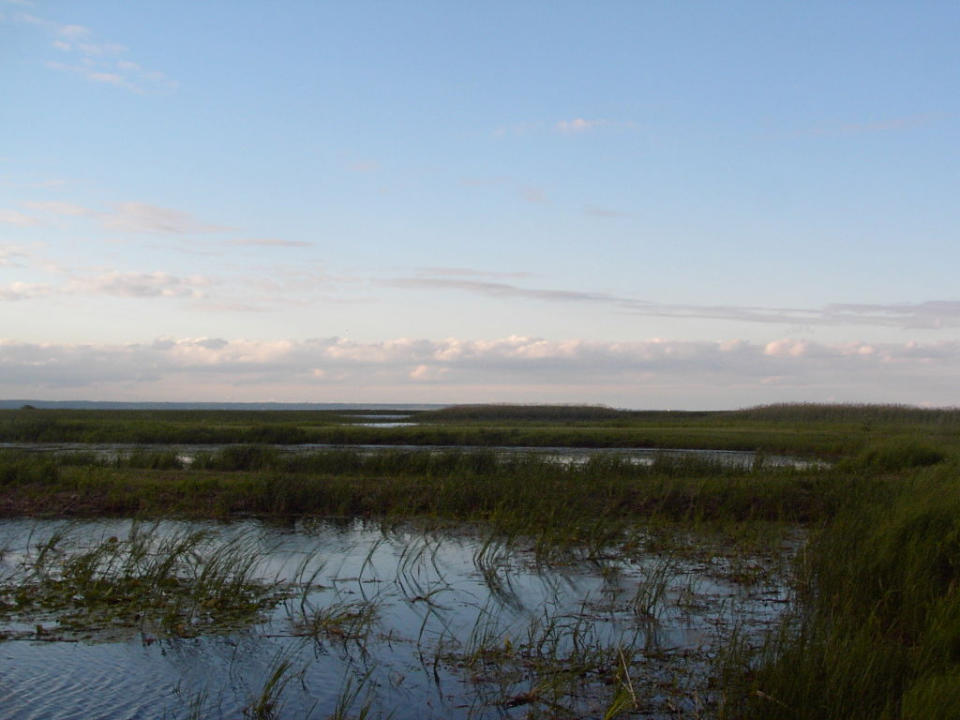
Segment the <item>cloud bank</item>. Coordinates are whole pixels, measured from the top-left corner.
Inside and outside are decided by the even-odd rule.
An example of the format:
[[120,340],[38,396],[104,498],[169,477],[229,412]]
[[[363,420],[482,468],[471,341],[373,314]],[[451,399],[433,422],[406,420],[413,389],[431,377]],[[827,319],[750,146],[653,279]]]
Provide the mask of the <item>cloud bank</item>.
[[831,345],[787,338],[760,344],[738,340],[711,342],[652,340],[629,342],[560,341],[513,336],[491,340],[397,338],[378,342],[358,342],[343,338],[273,341],[231,340],[220,338],[163,338],[147,344],[105,345],[45,344],[0,340],[0,396],[63,399],[221,400],[467,402],[492,401],[599,401],[622,407],[733,407],[772,401],[874,401],[960,405],[960,342],[885,344],[848,343]]

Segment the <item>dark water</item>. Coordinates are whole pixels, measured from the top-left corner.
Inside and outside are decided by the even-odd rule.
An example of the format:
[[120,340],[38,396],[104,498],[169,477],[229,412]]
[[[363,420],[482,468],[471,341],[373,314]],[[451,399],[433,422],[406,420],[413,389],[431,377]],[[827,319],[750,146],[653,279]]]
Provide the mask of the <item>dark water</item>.
[[[229,524],[162,522],[151,531],[160,534],[205,528],[220,542],[243,536],[257,548],[257,577],[291,584],[299,590],[268,613],[262,622],[223,634],[170,638],[144,628],[103,629],[82,640],[60,638],[54,615],[41,619],[45,635],[33,633],[37,618],[5,618],[2,630],[11,638],[0,643],[0,716],[36,720],[64,720],[68,718],[144,719],[248,716],[277,663],[289,662],[288,682],[277,699],[277,718],[327,718],[349,700],[354,716],[366,705],[371,717],[416,718],[523,717],[526,709],[509,703],[544,685],[576,655],[605,654],[614,664],[624,657],[646,706],[643,717],[672,718],[671,705],[691,715],[708,711],[718,692],[710,683],[715,656],[734,628],[756,643],[787,607],[786,564],[797,543],[786,543],[782,553],[764,557],[727,556],[709,549],[712,539],[692,535],[674,538],[671,552],[659,547],[631,558],[570,555],[550,560],[538,559],[524,542],[508,545],[475,528],[426,531],[410,527],[385,528],[358,523],[313,522],[280,528],[252,521]],[[129,533],[130,521],[63,522],[17,520],[0,522],[3,551],[0,575],[7,590],[47,536],[65,530],[73,548]],[[298,638],[296,628],[319,613],[372,607],[374,619],[361,638],[334,631]],[[615,687],[587,672],[577,692],[559,699],[585,717],[602,717]],[[514,659],[498,656],[517,648]],[[554,675],[541,664],[553,660]]]

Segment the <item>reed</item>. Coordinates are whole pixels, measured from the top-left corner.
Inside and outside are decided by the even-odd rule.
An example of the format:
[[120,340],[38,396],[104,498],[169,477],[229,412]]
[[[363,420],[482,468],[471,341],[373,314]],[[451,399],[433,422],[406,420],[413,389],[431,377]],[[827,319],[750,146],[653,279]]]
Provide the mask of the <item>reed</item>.
[[[262,557],[249,537],[218,543],[206,532],[168,532],[134,523],[126,537],[109,536],[89,545],[77,540],[68,527],[26,547],[16,569],[0,581],[0,596],[6,599],[0,607],[0,618],[7,622],[24,617],[41,619],[37,634],[97,639],[101,637],[133,632],[188,638],[202,633],[222,632],[254,622],[263,611],[279,602],[284,592],[278,585],[257,579],[257,568]],[[47,629],[47,621],[55,623],[53,632]]]
[[960,488],[956,481],[956,465],[902,475],[898,483],[879,494],[862,481],[850,489],[849,499],[811,544],[799,569],[797,605],[765,647],[755,652],[743,652],[730,673],[729,716],[738,717],[842,718],[852,720],[871,718],[949,718],[959,708],[956,678],[960,677],[960,506]]

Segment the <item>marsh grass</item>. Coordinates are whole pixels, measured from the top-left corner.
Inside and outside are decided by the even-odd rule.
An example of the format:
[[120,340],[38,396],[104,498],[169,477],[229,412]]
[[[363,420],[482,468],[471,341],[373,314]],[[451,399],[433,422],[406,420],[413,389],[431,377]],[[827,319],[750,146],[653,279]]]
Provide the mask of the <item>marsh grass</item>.
[[960,492],[954,467],[916,471],[887,492],[875,495],[861,485],[833,520],[816,535],[797,569],[798,594],[796,605],[764,647],[753,652],[743,651],[725,676],[729,679],[730,717],[769,717],[771,713],[802,720],[817,718],[875,719],[955,717],[960,708],[956,680],[960,675]]
[[[550,410],[495,408],[420,415],[417,427],[367,428],[322,415],[134,415],[33,411],[0,413],[0,438],[31,441],[222,442],[236,446],[200,457],[189,468],[168,451],[141,450],[111,461],[82,452],[63,459],[0,452],[0,513],[205,517],[314,515],[445,524],[483,524],[492,532],[472,561],[493,599],[465,641],[442,623],[437,636],[425,631],[427,619],[442,618],[446,583],[422,583],[417,571],[435,552],[426,540],[404,554],[397,571],[408,603],[425,608],[416,654],[435,673],[440,662],[473,678],[476,715],[522,711],[531,717],[609,716],[642,712],[646,689],[641,678],[648,631],[665,613],[696,609],[704,594],[697,580],[667,580],[667,565],[654,566],[619,603],[633,614],[625,635],[601,636],[589,619],[593,609],[535,614],[524,624],[503,624],[519,603],[512,580],[518,549],[546,570],[587,563],[617,583],[618,560],[657,554],[702,560],[701,584],[715,579],[760,589],[788,567],[775,538],[794,522],[809,528],[811,541],[796,551],[789,611],[764,640],[746,631],[726,630],[714,670],[720,718],[869,719],[955,718],[960,714],[960,467],[960,411],[881,406],[790,405],[754,408],[726,413],[633,413],[593,408]],[[0,579],[1,618],[40,618],[37,640],[49,632],[46,621],[60,621],[54,634],[93,632],[105,627],[158,628],[171,637],[246,623],[274,600],[275,586],[258,582],[235,554],[212,562],[204,538],[183,538],[165,549],[127,537],[76,549],[64,537],[33,544],[20,565]],[[803,453],[840,460],[831,469],[780,469],[758,461],[753,470],[663,455],[647,467],[611,454],[566,467],[533,455],[457,450],[438,452],[334,450],[299,456],[252,444],[304,442],[395,444],[620,447],[701,447]],[[376,636],[376,597],[302,606],[298,626],[308,638],[368,643]],[[700,549],[684,539],[717,527],[725,546]]]
[[760,472],[692,459],[662,458],[647,466],[615,457],[596,458],[582,464],[565,464],[534,454],[497,455],[489,451],[448,453],[336,451],[284,456],[271,448],[238,445],[207,457],[198,457],[190,468],[168,468],[173,461],[141,455],[138,462],[149,467],[127,467],[123,462],[55,465],[44,456],[12,452],[0,453],[0,469],[10,468],[0,492],[0,514],[37,514],[218,517],[240,514],[405,518],[414,517],[493,522],[505,530],[538,528],[544,548],[584,535],[613,537],[641,517],[701,522],[713,520],[802,522],[830,516],[843,492],[846,475],[822,469],[769,468]]
[[0,410],[0,442],[60,442],[160,444],[264,444],[287,445],[307,443],[399,445],[478,446],[703,448],[813,455],[830,458],[854,454],[870,444],[909,436],[926,436],[957,450],[960,409],[931,410],[904,406],[799,404],[767,406],[736,411],[698,412],[628,411],[589,406],[466,406],[430,412],[411,412],[412,427],[361,427],[349,413],[313,411]]
[[[254,695],[243,709],[244,718],[251,720],[279,720],[286,717],[285,711],[284,695],[286,688],[298,676],[302,678],[302,672],[296,673],[293,657],[287,653],[279,652],[274,658],[269,667],[259,691]],[[305,719],[313,713],[309,711],[299,715]]]
[[110,536],[93,543],[83,543],[67,529],[35,542],[31,541],[13,569],[0,580],[0,621],[9,624],[27,619],[37,625],[36,635],[48,639],[70,638],[104,639],[133,632],[176,637],[190,637],[209,632],[221,632],[251,624],[280,599],[282,590],[275,584],[256,579],[261,555],[248,537],[216,543],[208,532],[163,532],[135,523],[125,537]]
[[320,644],[325,640],[343,645],[353,643],[360,648],[365,647],[376,627],[380,609],[376,600],[356,600],[348,601],[341,600],[320,606],[309,604],[301,607],[301,613],[291,618],[294,635],[310,638]]

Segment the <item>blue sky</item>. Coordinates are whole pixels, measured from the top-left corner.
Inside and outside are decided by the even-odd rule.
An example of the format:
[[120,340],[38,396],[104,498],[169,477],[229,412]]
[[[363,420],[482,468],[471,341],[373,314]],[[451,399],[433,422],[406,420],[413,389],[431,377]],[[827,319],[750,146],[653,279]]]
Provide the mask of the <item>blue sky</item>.
[[715,408],[781,401],[862,401],[960,405],[960,303],[955,276],[960,262],[960,60],[957,3],[450,3],[58,2],[0,0],[0,164],[0,396],[44,399],[599,402],[625,407]]

